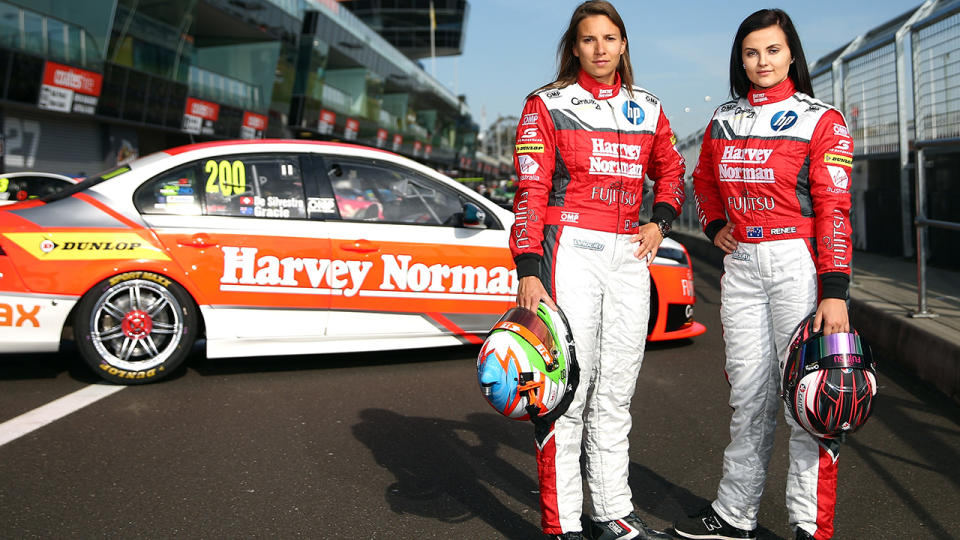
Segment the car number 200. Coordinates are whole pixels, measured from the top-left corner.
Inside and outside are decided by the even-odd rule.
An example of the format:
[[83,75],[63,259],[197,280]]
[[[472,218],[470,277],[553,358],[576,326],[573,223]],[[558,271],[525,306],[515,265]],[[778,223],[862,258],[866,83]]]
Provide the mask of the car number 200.
[[246,190],[245,183],[245,166],[243,162],[238,160],[231,163],[225,159],[218,162],[214,160],[208,160],[204,166],[204,171],[209,175],[206,184],[206,193],[212,193],[221,192],[224,197],[243,194]]

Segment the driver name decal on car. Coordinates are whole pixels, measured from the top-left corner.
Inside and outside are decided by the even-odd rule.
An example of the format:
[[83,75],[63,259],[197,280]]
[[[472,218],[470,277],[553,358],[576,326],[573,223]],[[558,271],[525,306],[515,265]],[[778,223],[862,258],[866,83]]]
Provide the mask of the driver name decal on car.
[[137,259],[170,260],[166,254],[136,233],[44,232],[46,233],[5,233],[6,237],[34,257],[41,260],[106,260],[117,259],[130,260]]
[[280,257],[273,255],[260,255],[257,247],[220,246],[224,256],[220,290],[242,292],[272,292],[278,287],[305,294],[327,293],[346,296],[396,296],[439,297],[446,293],[477,295],[511,295],[516,293],[517,281],[515,270],[502,266],[493,267],[437,264],[429,265],[414,261],[411,255],[381,254],[382,266],[371,276],[371,270],[376,266],[373,261],[330,259],[303,257]]

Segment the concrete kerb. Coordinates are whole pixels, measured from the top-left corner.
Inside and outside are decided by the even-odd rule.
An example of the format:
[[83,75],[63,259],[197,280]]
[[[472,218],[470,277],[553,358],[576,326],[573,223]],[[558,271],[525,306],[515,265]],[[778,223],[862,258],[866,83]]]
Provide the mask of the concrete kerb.
[[[852,289],[850,304],[850,317],[857,330],[871,345],[880,362],[892,362],[943,393],[956,403],[960,403],[960,347],[910,322],[904,314],[895,314],[857,298],[856,290]],[[675,230],[674,238],[685,246],[691,255],[722,270],[723,264],[723,253],[706,239],[702,234]]]

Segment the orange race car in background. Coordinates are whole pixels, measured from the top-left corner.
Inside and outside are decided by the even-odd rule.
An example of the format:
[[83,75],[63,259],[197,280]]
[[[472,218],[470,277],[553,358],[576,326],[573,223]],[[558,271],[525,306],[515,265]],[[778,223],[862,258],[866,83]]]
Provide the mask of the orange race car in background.
[[[57,351],[67,327],[86,361],[102,378],[119,383],[138,383],[161,379],[182,363],[197,338],[204,337],[208,358],[397,349],[481,343],[491,326],[515,301],[517,279],[506,241],[512,214],[436,171],[392,153],[353,145],[296,141],[266,140],[200,143],[150,155],[44,197],[7,206],[0,210],[0,352]],[[706,330],[693,320],[693,275],[685,248],[667,239],[652,266],[653,293],[649,340],[688,338]]]

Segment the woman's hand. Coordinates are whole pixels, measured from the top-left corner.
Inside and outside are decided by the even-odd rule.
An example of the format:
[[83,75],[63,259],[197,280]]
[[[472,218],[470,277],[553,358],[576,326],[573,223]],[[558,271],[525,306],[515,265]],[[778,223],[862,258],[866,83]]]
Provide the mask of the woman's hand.
[[648,265],[652,262],[663,239],[659,226],[655,223],[649,223],[640,227],[637,233],[630,238],[630,242],[638,242],[638,246],[635,252],[635,257],[641,260],[645,258]]
[[728,222],[714,237],[714,244],[726,253],[729,254],[736,250],[738,246],[738,242],[733,235],[733,223]]
[[541,300],[555,310],[559,309],[547,293],[540,279],[536,276],[528,276],[520,278],[518,286],[517,305],[535,312],[537,311],[539,303]]
[[822,328],[824,336],[835,333],[846,333],[850,331],[847,306],[844,300],[836,298],[825,298],[820,303],[816,311],[813,328],[814,332],[818,332]]

